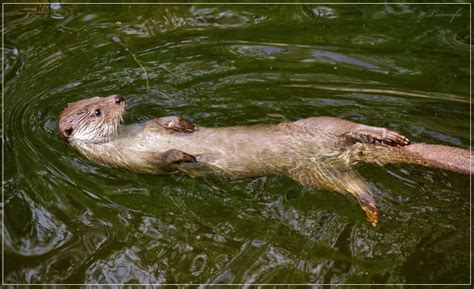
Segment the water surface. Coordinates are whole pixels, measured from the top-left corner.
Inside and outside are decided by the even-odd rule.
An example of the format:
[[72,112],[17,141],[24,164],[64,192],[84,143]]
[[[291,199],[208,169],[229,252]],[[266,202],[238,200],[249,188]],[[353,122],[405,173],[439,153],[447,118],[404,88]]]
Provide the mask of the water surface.
[[5,6],[4,158],[4,283],[458,283],[469,283],[469,242],[470,184],[468,176],[406,165],[380,167],[360,166],[358,170],[372,186],[382,214],[378,227],[370,227],[356,202],[335,192],[307,190],[286,177],[270,176],[250,179],[192,178],[184,176],[148,176],[93,164],[63,143],[56,133],[57,117],[68,102],[97,95],[123,94],[128,102],[127,124],[176,113],[202,126],[226,126],[289,121],[312,116],[333,116],[400,131],[415,142],[427,142],[469,148],[469,5],[94,5],[9,5]]

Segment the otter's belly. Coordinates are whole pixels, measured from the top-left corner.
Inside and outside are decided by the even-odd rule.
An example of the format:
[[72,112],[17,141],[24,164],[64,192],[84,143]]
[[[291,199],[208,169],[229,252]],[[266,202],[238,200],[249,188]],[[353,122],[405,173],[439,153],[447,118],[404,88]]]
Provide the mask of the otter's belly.
[[[243,176],[255,176],[283,172],[289,167],[293,167],[308,160],[317,158],[333,152],[335,147],[327,142],[331,139],[326,136],[310,133],[305,129],[287,124],[282,125],[217,128],[203,128],[191,133],[183,133],[179,132],[171,133],[153,130],[143,130],[131,135],[126,136],[101,145],[101,148],[95,148],[90,150],[95,156],[89,157],[112,166],[124,167],[133,171],[151,173],[164,173],[154,160],[158,154],[171,150],[178,150],[194,156],[200,164],[206,164],[232,175]],[[89,154],[83,151],[84,155]]]
[[218,128],[201,128],[197,131],[192,133],[183,133],[159,134],[147,133],[150,141],[150,147],[154,146],[153,151],[166,151],[172,149],[176,149],[195,156],[199,162],[210,164],[230,174],[242,176],[254,176],[280,172],[301,159],[313,158],[321,154],[325,149],[331,147],[324,145],[323,137],[308,133],[306,129],[294,128],[287,125]]

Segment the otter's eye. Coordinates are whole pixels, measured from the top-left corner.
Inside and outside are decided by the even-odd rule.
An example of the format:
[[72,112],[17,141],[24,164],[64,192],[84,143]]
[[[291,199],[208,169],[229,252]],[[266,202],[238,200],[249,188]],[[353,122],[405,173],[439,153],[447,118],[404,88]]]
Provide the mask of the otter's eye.
[[95,110],[94,114],[97,116],[100,116],[101,115],[101,111],[102,110],[99,109]]

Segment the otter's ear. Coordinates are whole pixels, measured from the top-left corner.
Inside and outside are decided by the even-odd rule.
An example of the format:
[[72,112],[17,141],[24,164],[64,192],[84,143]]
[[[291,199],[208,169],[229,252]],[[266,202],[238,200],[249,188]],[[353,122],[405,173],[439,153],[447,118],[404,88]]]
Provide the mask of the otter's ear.
[[73,131],[73,128],[71,127],[69,127],[61,131],[61,136],[63,140],[67,142],[69,138]]

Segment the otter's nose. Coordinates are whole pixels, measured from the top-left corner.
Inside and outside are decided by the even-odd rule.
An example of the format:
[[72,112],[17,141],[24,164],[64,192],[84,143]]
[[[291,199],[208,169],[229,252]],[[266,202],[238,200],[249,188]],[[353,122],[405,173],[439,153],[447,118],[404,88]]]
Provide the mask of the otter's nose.
[[115,102],[116,104],[120,104],[124,102],[125,102],[125,98],[124,97],[120,95],[116,95],[115,98]]

